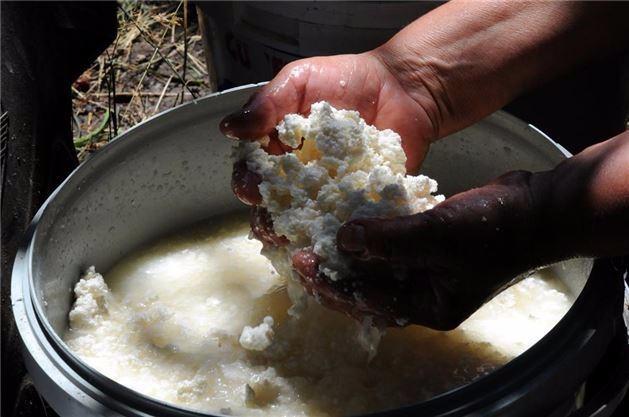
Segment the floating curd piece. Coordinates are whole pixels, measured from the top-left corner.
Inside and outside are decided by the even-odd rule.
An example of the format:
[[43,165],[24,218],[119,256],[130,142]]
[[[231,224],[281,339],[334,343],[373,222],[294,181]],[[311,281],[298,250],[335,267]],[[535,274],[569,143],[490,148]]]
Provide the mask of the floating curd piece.
[[94,266],[90,266],[84,275],[74,287],[75,301],[73,306],[69,314],[69,319],[71,326],[79,327],[88,326],[96,326],[108,312],[108,303],[109,289],[104,280],[101,274],[97,273]]
[[240,345],[247,350],[262,351],[269,347],[271,345],[274,334],[272,327],[274,323],[272,316],[266,316],[261,324],[255,327],[246,326],[244,327],[239,340]]

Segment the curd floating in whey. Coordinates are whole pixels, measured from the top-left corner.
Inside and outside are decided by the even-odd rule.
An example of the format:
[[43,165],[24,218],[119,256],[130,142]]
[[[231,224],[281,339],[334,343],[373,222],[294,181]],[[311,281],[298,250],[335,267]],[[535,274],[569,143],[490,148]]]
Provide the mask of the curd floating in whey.
[[325,101],[312,104],[309,117],[289,113],[277,127],[279,140],[295,150],[282,155],[269,155],[256,141],[238,141],[239,158],[245,160],[249,170],[260,175],[262,179],[259,189],[262,196],[261,206],[266,208],[272,219],[275,232],[289,240],[289,246],[277,249],[282,254],[268,253],[276,265],[278,256],[289,259],[295,249],[310,248],[320,257],[320,270],[333,281],[350,273],[347,263],[336,249],[336,232],[343,223],[352,219],[370,217],[390,217],[413,214],[430,209],[445,198],[434,194],[437,190],[437,182],[423,175],[414,176],[406,175],[406,156],[402,148],[400,136],[392,130],[379,130],[367,124],[356,111],[338,110]]
[[360,325],[342,314],[328,310],[309,299],[307,306],[298,317],[287,315],[291,303],[282,279],[260,251],[262,244],[248,238],[249,226],[245,215],[213,219],[208,225],[195,227],[188,232],[166,238],[130,254],[108,271],[89,268],[75,287],[75,303],[69,315],[69,327],[64,339],[72,351],[88,364],[113,380],[146,395],[181,406],[207,412],[246,416],[343,416],[373,412],[418,402],[473,380],[496,369],[524,351],[550,330],[569,308],[571,300],[559,283],[542,270],[497,296],[454,331],[439,332],[416,326],[387,330],[372,361],[368,361],[369,353],[359,346]]

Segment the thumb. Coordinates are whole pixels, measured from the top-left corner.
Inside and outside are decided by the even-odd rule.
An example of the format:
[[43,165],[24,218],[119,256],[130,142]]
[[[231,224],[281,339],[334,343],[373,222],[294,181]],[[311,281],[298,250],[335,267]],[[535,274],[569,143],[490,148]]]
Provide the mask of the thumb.
[[378,260],[401,261],[415,260],[423,251],[427,237],[431,235],[432,226],[428,216],[420,214],[390,218],[377,218],[359,219],[348,222],[341,226],[337,233],[337,243],[339,250],[349,255],[362,260],[378,259]]

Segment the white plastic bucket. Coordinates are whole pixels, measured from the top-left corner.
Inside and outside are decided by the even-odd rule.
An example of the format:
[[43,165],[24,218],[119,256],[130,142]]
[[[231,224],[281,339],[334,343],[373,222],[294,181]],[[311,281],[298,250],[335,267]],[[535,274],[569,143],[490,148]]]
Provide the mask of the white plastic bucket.
[[200,3],[199,7],[206,22],[207,35],[212,51],[212,58],[219,90],[233,86],[269,80],[287,63],[297,59],[313,56],[363,52],[384,43],[400,29],[423,14],[438,6],[440,2],[262,2]]

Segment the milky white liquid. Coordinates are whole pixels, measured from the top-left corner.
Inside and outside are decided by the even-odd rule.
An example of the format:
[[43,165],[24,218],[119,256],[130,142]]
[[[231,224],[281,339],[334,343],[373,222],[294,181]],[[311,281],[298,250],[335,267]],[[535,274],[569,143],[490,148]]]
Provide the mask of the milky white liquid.
[[[499,295],[453,332],[438,332],[416,326],[387,330],[372,361],[356,339],[360,327],[352,320],[312,302],[298,320],[285,314],[290,305],[283,282],[260,253],[261,243],[247,238],[249,227],[243,215],[218,219],[178,235],[169,237],[128,255],[103,276],[109,287],[107,311],[95,326],[77,325],[66,332],[65,341],[76,354],[98,371],[132,389],[161,400],[204,411],[238,415],[304,416],[349,415],[377,411],[420,401],[470,381],[499,367],[531,346],[553,327],[566,312],[572,300],[560,283],[546,272],[537,273]],[[259,325],[265,316],[273,316],[273,341],[265,351],[244,350],[238,341],[243,327]]]

